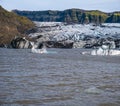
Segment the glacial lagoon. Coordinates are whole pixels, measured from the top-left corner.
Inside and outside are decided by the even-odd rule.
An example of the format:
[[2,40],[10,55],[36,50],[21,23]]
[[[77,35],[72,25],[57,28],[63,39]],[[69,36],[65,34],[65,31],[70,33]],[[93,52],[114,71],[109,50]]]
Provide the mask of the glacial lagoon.
[[52,53],[42,54],[32,53],[30,49],[10,49],[0,48],[0,106],[119,106],[120,104],[120,56],[98,56],[84,55],[80,54],[85,50],[83,49],[48,49],[48,51],[53,51],[56,53]]

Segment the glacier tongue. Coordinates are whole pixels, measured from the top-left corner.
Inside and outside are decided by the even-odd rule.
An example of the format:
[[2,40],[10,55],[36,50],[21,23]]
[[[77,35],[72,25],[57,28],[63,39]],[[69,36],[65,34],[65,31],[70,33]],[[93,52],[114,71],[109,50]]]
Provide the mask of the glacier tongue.
[[105,43],[110,43],[114,42],[116,47],[120,47],[120,23],[105,23],[100,25],[102,26],[97,26],[93,24],[70,24],[59,22],[35,22],[37,28],[37,32],[29,35],[31,37],[42,36],[41,38],[36,41],[40,42],[44,42],[49,41],[53,43],[56,42],[60,42],[60,43],[64,41],[70,41],[74,42],[73,47],[74,45],[74,48],[80,47],[81,48],[92,48],[100,46]]
[[35,23],[38,28],[38,32],[36,33],[42,34],[48,36],[55,36],[52,38],[58,38],[58,39],[60,38],[61,40],[61,35],[65,37],[65,38],[68,37],[66,38],[75,37],[76,39],[80,39],[81,37],[81,35],[89,35],[93,36],[106,37],[118,34],[120,34],[120,24],[118,23],[105,23],[100,26],[96,26],[93,24],[68,24],[60,22],[35,22]]

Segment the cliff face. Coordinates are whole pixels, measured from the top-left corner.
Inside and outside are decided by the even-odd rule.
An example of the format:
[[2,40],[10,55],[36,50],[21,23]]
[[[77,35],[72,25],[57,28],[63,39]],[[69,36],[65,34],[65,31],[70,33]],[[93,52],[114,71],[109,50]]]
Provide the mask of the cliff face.
[[19,16],[16,14],[12,12],[9,12],[4,9],[0,6],[0,46],[2,46],[10,44],[10,43],[14,38],[16,36],[25,36],[23,35],[27,32],[26,31],[34,27],[34,23],[25,17],[21,16]]
[[120,12],[106,13],[96,10],[91,11],[87,11],[79,9],[67,9],[69,10],[59,11],[50,11],[52,10],[44,11],[24,11],[14,10],[12,11],[22,16],[26,16],[27,17],[33,21],[39,21],[43,22],[45,21],[49,22],[51,21],[60,22],[75,23],[82,23],[80,24],[89,23],[94,23],[96,24],[107,23],[105,22],[110,23],[120,23]]

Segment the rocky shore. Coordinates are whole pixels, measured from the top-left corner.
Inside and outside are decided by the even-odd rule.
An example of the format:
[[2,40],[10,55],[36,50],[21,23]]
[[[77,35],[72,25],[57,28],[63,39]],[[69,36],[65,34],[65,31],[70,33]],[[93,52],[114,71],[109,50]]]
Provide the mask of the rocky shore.
[[100,25],[102,26],[97,26],[93,24],[84,24],[86,25],[80,24],[69,24],[58,22],[34,22],[36,25],[36,29],[28,35],[30,39],[33,39],[30,41],[31,40],[26,40],[23,38],[17,38],[12,41],[11,46],[14,48],[31,48],[31,43],[30,43],[31,41],[34,42],[38,45],[38,48],[41,48],[43,44],[44,45],[49,48],[97,48],[103,45],[104,44],[109,45],[113,48],[120,48],[120,24],[107,24],[109,23]]

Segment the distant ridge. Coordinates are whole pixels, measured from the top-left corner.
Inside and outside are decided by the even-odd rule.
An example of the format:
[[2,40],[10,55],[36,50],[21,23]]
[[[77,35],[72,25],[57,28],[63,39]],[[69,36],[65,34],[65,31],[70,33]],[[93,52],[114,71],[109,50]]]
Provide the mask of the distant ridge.
[[53,21],[58,22],[76,23],[84,24],[85,23],[94,23],[98,25],[102,23],[120,23],[120,11],[117,12],[107,13],[97,10],[90,10],[74,9],[66,9],[68,10],[61,11],[55,10],[54,12],[54,10],[38,11],[27,11],[13,10],[13,12],[17,13],[19,15],[27,17],[31,20],[34,21],[49,22]]

